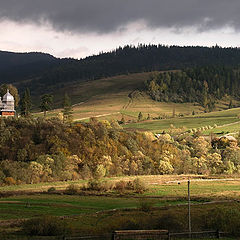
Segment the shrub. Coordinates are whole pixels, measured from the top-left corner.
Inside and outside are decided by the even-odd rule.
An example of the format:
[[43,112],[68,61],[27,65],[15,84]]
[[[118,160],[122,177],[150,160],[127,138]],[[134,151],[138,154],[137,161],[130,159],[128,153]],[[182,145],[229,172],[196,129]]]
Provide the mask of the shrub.
[[126,189],[130,190],[134,190],[134,185],[133,181],[129,181],[127,182],[126,183]]
[[240,232],[240,217],[239,206],[235,205],[234,207],[230,209],[222,208],[219,207],[210,212],[205,217],[205,227],[209,229],[219,229],[222,231],[227,232],[233,235],[238,236],[239,236]]
[[113,190],[114,186],[115,185],[108,181],[104,181],[102,182],[101,183],[101,190],[104,191],[108,191]]
[[88,179],[92,177],[92,173],[88,165],[86,164],[84,164],[80,172],[81,178],[84,179]]
[[151,200],[143,198],[142,197],[139,201],[139,208],[141,211],[148,212],[152,210],[154,202]]
[[197,130],[198,129],[194,128],[192,130],[193,133],[197,132]]
[[90,179],[88,182],[88,190],[93,190],[97,191],[101,190],[101,182],[97,179]]
[[98,165],[95,171],[94,175],[95,179],[100,179],[104,177],[106,173],[106,168],[101,164],[99,165]]
[[16,180],[14,178],[10,177],[6,177],[4,180],[5,184],[10,185],[16,185]]
[[127,186],[127,182],[122,180],[120,181],[115,183],[115,190],[116,190],[120,192],[124,192],[126,190]]
[[180,231],[185,228],[184,223],[185,222],[183,218],[182,220],[182,216],[172,213],[167,213],[158,218],[158,223],[156,227],[159,229],[168,229],[169,231],[176,232]]
[[47,192],[49,193],[53,193],[56,192],[56,188],[55,187],[52,187],[48,188]]
[[66,188],[65,193],[71,195],[78,194],[79,190],[79,187],[76,185],[72,184],[70,185]]
[[72,230],[70,226],[66,223],[67,222],[56,217],[50,216],[44,216],[38,218],[26,220],[23,224],[23,231],[28,235],[48,236],[54,236],[68,234],[72,232]]
[[127,181],[129,182],[125,181],[121,180],[121,181],[115,183],[115,190],[120,191],[118,192],[123,192],[127,190],[134,191],[138,193],[142,193],[147,190],[147,188],[145,184],[140,178],[137,178],[132,181]]
[[133,183],[134,189],[137,193],[142,193],[147,190],[146,184],[139,178],[135,178],[137,179],[134,179]]

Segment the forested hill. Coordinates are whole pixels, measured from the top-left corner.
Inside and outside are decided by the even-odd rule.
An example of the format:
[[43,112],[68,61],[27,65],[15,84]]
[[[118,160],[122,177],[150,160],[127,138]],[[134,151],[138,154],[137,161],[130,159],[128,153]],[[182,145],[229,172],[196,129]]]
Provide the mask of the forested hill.
[[4,51],[0,51],[0,82],[13,82],[27,79],[33,77],[41,76],[44,71],[48,70],[53,67],[58,62],[56,58],[53,56],[49,54],[37,52],[23,53],[17,53]]
[[48,54],[42,53],[33,53],[35,52],[27,53],[17,53],[2,51],[0,51],[0,70],[8,69],[16,66],[30,64],[35,62],[52,61],[56,58]]
[[[44,55],[44,61],[40,58],[38,63],[33,61],[25,61],[21,60],[21,64],[14,65],[14,72],[12,68],[4,69],[0,68],[0,81],[9,83],[13,82],[21,90],[29,86],[32,94],[38,95],[51,89],[55,90],[59,88],[79,81],[96,79],[104,77],[113,76],[124,74],[157,70],[163,70],[182,69],[186,67],[190,67],[212,65],[224,65],[235,66],[240,64],[240,48],[221,48],[217,46],[209,48],[207,47],[185,47],[173,46],[151,45],[140,45],[136,47],[132,46],[127,46],[105,53],[88,57],[80,60],[70,59],[56,59],[48,55]],[[10,53],[0,54],[0,63],[5,61]],[[31,60],[31,54],[25,57]],[[12,58],[17,63],[17,56]],[[29,79],[32,81],[24,81]]]
[[[215,107],[215,102],[223,98],[226,94],[239,99],[240,93],[240,73],[239,68],[235,67],[227,66],[206,66],[204,67],[197,67],[187,68],[181,71],[163,72],[154,72],[145,83],[145,89],[147,92],[154,100],[162,102],[198,102],[208,111],[208,110],[212,111]],[[232,103],[228,106],[232,108]]]
[[236,48],[224,48],[214,47],[210,48],[204,47],[183,47],[173,46],[169,47],[158,45],[140,45],[137,47],[126,46],[107,53],[102,53],[98,55],[85,58],[79,61],[68,59],[62,60],[62,65],[43,75],[40,81],[42,82],[46,81],[51,84],[76,80],[91,79],[95,79],[129,73],[144,72],[159,70],[164,70],[181,69],[187,67],[213,65],[238,65],[240,62],[240,49]]

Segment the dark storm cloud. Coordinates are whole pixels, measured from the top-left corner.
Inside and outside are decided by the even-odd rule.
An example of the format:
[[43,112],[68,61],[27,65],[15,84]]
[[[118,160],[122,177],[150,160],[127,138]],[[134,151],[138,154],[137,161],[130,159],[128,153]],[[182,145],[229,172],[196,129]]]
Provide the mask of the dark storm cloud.
[[20,22],[31,22],[40,23],[49,22],[52,26],[58,30],[83,31],[93,31],[101,33],[114,31],[120,27],[132,22],[142,19],[146,21],[149,27],[155,28],[158,27],[174,27],[179,28],[187,26],[196,26],[200,30],[205,30],[223,27],[228,24],[238,30],[240,23],[240,19],[239,15],[240,9],[240,0],[0,0],[0,18],[4,19],[8,19]]

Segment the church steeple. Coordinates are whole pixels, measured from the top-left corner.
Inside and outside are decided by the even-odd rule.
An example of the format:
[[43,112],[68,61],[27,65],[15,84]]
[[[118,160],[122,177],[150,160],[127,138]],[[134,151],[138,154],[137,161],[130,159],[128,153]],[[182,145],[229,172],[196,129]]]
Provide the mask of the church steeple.
[[15,114],[14,104],[15,100],[14,102],[14,97],[10,94],[9,89],[7,89],[7,93],[3,96],[2,102],[0,97],[0,115],[5,116],[14,116]]

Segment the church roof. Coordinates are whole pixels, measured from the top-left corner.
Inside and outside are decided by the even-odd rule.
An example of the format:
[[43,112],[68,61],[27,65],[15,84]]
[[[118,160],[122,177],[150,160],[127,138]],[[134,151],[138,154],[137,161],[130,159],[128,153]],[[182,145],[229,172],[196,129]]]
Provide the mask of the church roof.
[[14,98],[10,93],[8,89],[7,92],[3,97],[3,101],[14,101]]

